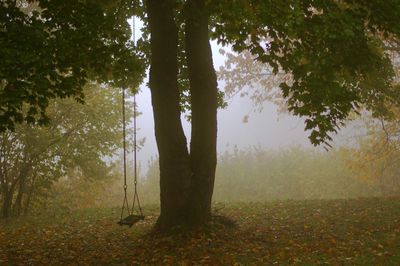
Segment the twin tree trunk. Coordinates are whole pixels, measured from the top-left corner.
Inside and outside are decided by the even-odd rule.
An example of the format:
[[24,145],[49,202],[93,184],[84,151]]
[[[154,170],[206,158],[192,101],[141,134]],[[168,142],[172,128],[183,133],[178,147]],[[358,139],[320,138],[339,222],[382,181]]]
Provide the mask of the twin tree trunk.
[[216,150],[217,126],[217,81],[215,71],[213,67],[208,28],[208,16],[205,10],[204,0],[187,0],[185,7],[185,44],[190,83],[192,115],[192,133],[189,153],[181,122],[181,115],[178,85],[178,28],[175,16],[175,0],[162,1],[148,0],[147,4],[149,24],[151,36],[151,63],[149,84],[151,89],[155,126],[155,133],[159,153],[160,169],[160,191],[161,213],[156,226],[163,231],[177,225],[190,225],[203,224],[211,218],[211,202],[213,190],[217,157]]

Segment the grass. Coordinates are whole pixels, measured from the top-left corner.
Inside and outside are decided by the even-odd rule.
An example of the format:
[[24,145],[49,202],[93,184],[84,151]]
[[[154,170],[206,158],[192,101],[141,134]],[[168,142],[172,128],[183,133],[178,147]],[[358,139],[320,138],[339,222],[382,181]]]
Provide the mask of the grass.
[[149,206],[144,210],[147,215],[146,219],[131,228],[121,227],[115,224],[119,217],[119,209],[94,209],[77,211],[72,213],[60,213],[50,217],[39,216],[16,220],[0,224],[0,265],[182,265],[368,265],[400,265],[400,199],[369,199],[288,201],[261,203],[239,203],[226,205],[219,213],[236,220],[237,227],[228,227],[218,222],[213,222],[210,226],[189,232],[182,231],[170,236],[149,234],[157,216],[157,208]]

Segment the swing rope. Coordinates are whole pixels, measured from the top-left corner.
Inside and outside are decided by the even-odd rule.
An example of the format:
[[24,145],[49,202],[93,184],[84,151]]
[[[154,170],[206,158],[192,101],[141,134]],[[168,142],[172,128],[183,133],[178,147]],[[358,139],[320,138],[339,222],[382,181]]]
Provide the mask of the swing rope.
[[133,98],[134,102],[134,133],[133,131],[134,137],[134,195],[133,199],[132,206],[131,214],[133,214],[135,210],[135,203],[137,200],[137,205],[139,212],[140,216],[143,216],[143,214],[137,190],[137,183],[138,185],[137,178],[138,174],[137,173],[137,126],[136,122],[137,108],[136,99],[136,95],[135,93]]
[[[128,190],[127,179],[127,170],[126,155],[127,151],[126,144],[126,125],[125,102],[125,87],[122,90],[122,112],[123,120],[122,118],[123,128],[123,160],[124,194],[124,198],[121,211],[120,220],[118,223],[120,225],[125,225],[132,226],[139,221],[145,218],[143,214],[137,190],[137,184],[138,186],[137,178],[138,174],[137,173],[137,125],[136,118],[137,112],[136,95],[136,91],[133,97],[134,107],[134,115],[133,119],[134,125],[134,163],[134,193],[131,208],[129,206],[127,188]],[[135,41],[135,34],[134,21],[135,23],[134,17],[132,18],[133,24],[133,30],[132,28],[133,36],[133,41]],[[138,214],[135,214],[135,204],[137,201]],[[124,218],[124,212],[126,208],[128,216]]]
[[[137,115],[136,106],[136,96],[134,93],[134,192],[132,204],[132,208],[129,207],[128,198],[127,187],[126,150],[126,125],[125,102],[125,88],[122,91],[122,99],[123,129],[123,151],[124,187],[124,198],[122,207],[121,212],[120,221],[117,223],[120,225],[127,225],[130,227],[141,220],[145,218],[141,207],[137,189],[138,184],[137,179],[137,134],[136,113]],[[135,214],[135,205],[136,201],[138,210],[137,214]],[[123,219],[125,210],[127,210],[128,216]]]
[[124,190],[124,198],[122,207],[121,211],[120,220],[122,220],[124,213],[125,207],[128,211],[128,215],[131,215],[130,211],[128,199],[127,190],[128,186],[127,185],[127,174],[126,153],[126,124],[125,103],[125,88],[123,88],[122,91],[122,114],[123,120],[122,118],[123,130],[123,170],[124,184],[123,188]]

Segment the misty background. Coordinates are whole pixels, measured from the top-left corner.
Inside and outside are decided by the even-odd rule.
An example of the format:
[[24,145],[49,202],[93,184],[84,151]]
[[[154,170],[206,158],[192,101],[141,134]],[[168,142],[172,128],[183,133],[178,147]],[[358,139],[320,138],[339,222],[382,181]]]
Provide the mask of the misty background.
[[[218,152],[223,153],[236,147],[240,149],[253,146],[262,147],[266,149],[273,149],[286,148],[290,146],[300,146],[309,149],[314,149],[321,150],[321,147],[314,147],[310,142],[308,138],[308,132],[304,131],[304,119],[280,112],[278,106],[270,102],[265,102],[261,111],[255,107],[253,102],[246,96],[242,97],[238,94],[232,98],[227,100],[228,105],[226,108],[218,110]],[[147,161],[151,158],[157,156],[157,149],[154,132],[154,122],[152,110],[150,90],[146,85],[146,82],[140,86],[140,90],[137,96],[137,105],[138,111],[142,113],[137,117],[138,135],[138,139],[145,138],[144,145],[138,153],[138,158],[141,165],[142,174],[147,170]],[[334,136],[334,140],[332,144],[337,146],[347,142],[355,129],[350,126],[343,129]],[[225,62],[225,57],[218,51],[221,47],[213,40],[212,45],[213,53],[214,67],[217,71]],[[190,143],[190,124],[182,114],[182,122],[188,143]],[[224,87],[224,83],[220,79],[218,87],[221,91]]]

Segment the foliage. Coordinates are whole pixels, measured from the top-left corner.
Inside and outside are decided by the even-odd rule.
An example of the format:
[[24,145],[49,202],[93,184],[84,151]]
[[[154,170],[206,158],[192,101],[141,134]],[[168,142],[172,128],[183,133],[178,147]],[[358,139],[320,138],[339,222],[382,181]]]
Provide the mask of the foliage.
[[[51,215],[58,210],[62,210],[65,212],[71,212],[84,209],[93,208],[106,208],[118,206],[122,204],[123,196],[123,166],[119,156],[113,159],[113,166],[109,175],[107,178],[97,179],[88,178],[77,171],[72,171],[67,177],[63,177],[53,184],[49,192],[49,196],[38,210],[41,214]],[[132,160],[128,155],[127,162],[127,194],[129,205],[132,203],[134,190],[134,172]],[[147,196],[142,189],[143,183],[140,164],[137,169],[138,175],[138,191],[141,203],[147,203]],[[138,150],[143,144],[138,142]],[[138,141],[142,142],[143,140]]]
[[133,1],[56,1],[52,0],[28,1],[5,0],[0,3],[0,67],[0,132],[15,128],[15,124],[25,121],[31,123],[38,121],[42,124],[49,121],[45,111],[51,100],[57,97],[63,98],[72,97],[80,102],[84,101],[83,87],[89,79],[108,83],[114,86],[135,88],[141,82],[145,67],[141,54],[137,51],[130,40],[130,32],[127,19],[132,13]]
[[221,212],[236,220],[237,227],[228,227],[216,219],[210,226],[189,232],[179,231],[172,235],[149,234],[156,217],[156,211],[149,207],[145,209],[146,219],[130,229],[117,226],[118,210],[114,209],[85,210],[65,215],[57,215],[51,218],[33,217],[6,225],[0,223],[0,264],[68,265],[72,264],[87,265],[192,265],[271,265],[396,265],[400,264],[398,219],[400,215],[400,200],[375,199],[289,201],[266,203],[228,204]]
[[[55,182],[48,191],[48,197],[44,199],[42,204],[35,211],[50,216],[62,211],[69,213],[81,209],[83,209],[116,206],[120,204],[122,187],[120,186],[117,194],[115,185],[117,180],[116,174],[111,173],[108,177],[100,179],[90,179],[75,171],[66,177],[62,177]],[[105,199],[104,195],[109,195]]]
[[364,105],[375,115],[386,115],[391,112],[387,107],[388,102],[398,106],[399,100],[399,92],[393,85],[393,69],[388,55],[385,51],[383,39],[390,37],[398,40],[400,32],[398,17],[400,13],[400,4],[398,0],[384,1],[313,1],[307,0],[273,1],[211,1],[210,6],[216,15],[213,22],[214,38],[223,44],[231,44],[235,52],[247,50],[260,62],[268,64],[276,74],[282,71],[291,75],[291,79],[281,83],[280,87],[288,105],[288,110],[295,115],[306,117],[306,129],[312,130],[310,139],[313,144],[327,143],[331,139],[330,134],[337,131],[351,112]]
[[[86,178],[92,180],[101,180],[109,177],[112,169],[111,160],[121,146],[122,127],[121,122],[121,94],[119,90],[104,87],[94,84],[86,85],[85,93],[88,100],[85,105],[77,103],[72,99],[57,100],[51,103],[47,113],[51,120],[49,126],[17,125],[15,132],[7,131],[1,134],[0,139],[1,147],[0,176],[3,216],[5,210],[13,205],[15,216],[23,211],[27,212],[32,205],[39,203],[41,198],[49,195],[52,184],[62,177],[69,179],[80,178]],[[132,117],[133,113],[128,113],[128,118]],[[108,163],[104,160],[108,159]]]
[[[386,196],[396,196],[400,195],[400,169],[399,165],[400,157],[400,109],[395,106],[388,106],[391,110],[392,116],[388,119],[384,117],[374,118],[368,113],[364,114],[363,120],[366,130],[365,135],[356,134],[354,137],[357,143],[356,147],[347,149],[347,162],[352,170],[360,179],[373,184],[380,188],[381,193]],[[390,54],[394,67],[396,75],[394,83],[400,89],[400,44],[398,41],[390,40],[386,44],[386,48]]]
[[347,161],[348,165],[359,179],[372,184],[379,188],[381,193],[386,196],[400,196],[400,169],[399,165],[400,157],[400,113],[398,109],[393,109],[394,118],[388,121],[373,119],[369,116],[365,117],[364,121],[367,130],[365,136],[356,135],[357,147],[347,149]]
[[249,97],[257,108],[262,111],[264,103],[267,101],[272,102],[278,106],[281,112],[285,112],[287,109],[287,104],[285,101],[279,86],[283,82],[290,82],[291,76],[282,72],[274,74],[272,69],[266,65],[260,62],[257,62],[256,57],[246,50],[240,53],[236,53],[220,49],[220,53],[225,56],[225,63],[218,71],[218,78],[224,85],[224,92],[228,98],[232,98],[238,94],[242,97]]

